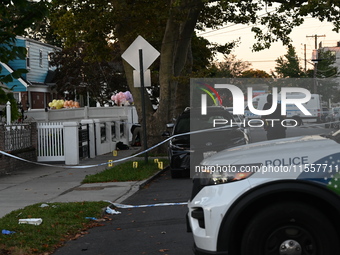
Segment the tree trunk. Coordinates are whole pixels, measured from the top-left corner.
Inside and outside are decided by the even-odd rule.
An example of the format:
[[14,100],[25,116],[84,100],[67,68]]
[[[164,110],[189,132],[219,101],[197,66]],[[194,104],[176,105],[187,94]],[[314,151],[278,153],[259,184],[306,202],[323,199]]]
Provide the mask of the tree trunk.
[[[173,7],[170,11],[164,34],[161,48],[159,77],[160,91],[159,105],[156,111],[152,109],[151,101],[145,96],[146,108],[146,118],[147,144],[149,148],[163,141],[162,133],[166,130],[166,124],[172,122],[173,118],[177,118],[179,113],[187,106],[189,106],[189,82],[183,83],[179,85],[178,79],[186,63],[192,35],[201,9],[203,5],[201,1],[193,0],[185,0],[181,2],[182,6]],[[139,89],[133,87],[132,72],[131,66],[124,62],[124,66],[130,91],[133,95],[140,122],[142,125],[142,111],[141,94]],[[127,42],[123,35],[126,33],[126,24],[124,29],[122,24],[121,29],[117,28],[117,32],[119,31],[122,35],[118,37],[121,45],[122,53],[132,42]],[[162,154],[166,153],[166,143],[153,150],[153,153]],[[179,10],[183,16],[185,11],[185,16],[180,21],[178,18]],[[171,0],[172,7],[176,1],[177,0]]]

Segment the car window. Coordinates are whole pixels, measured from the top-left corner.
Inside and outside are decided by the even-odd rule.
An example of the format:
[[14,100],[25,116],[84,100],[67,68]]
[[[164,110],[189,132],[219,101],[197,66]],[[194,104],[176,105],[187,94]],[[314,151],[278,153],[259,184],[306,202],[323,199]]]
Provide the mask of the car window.
[[175,126],[174,133],[175,134],[179,134],[186,133],[190,131],[190,123],[189,114],[184,115],[180,116]]
[[207,115],[202,115],[199,113],[195,113],[191,115],[187,113],[183,114],[179,117],[175,126],[174,133],[175,134],[179,134],[186,133],[192,131],[206,129],[213,128],[214,120],[215,119],[223,120],[227,120],[229,124],[230,122],[233,118],[230,113],[226,110],[222,110],[220,111],[216,111],[208,112]]

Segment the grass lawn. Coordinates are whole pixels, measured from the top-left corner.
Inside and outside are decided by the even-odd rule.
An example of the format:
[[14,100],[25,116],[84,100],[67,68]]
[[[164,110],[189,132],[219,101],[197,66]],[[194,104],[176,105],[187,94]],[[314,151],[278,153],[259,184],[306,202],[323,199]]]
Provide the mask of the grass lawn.
[[[110,220],[110,217],[103,216],[103,210],[110,204],[102,202],[84,202],[62,203],[50,203],[43,207],[41,203],[28,206],[10,213],[0,219],[0,226],[1,230],[7,230],[16,233],[8,234],[0,234],[0,254],[9,255],[32,255],[34,254],[45,255],[49,254],[69,240],[77,238],[87,233],[87,229],[101,225],[103,220]],[[168,165],[168,159],[159,159],[159,162],[150,159],[147,165],[144,160],[125,162],[109,168],[97,174],[86,176],[82,183],[108,182],[137,181],[147,179]],[[41,218],[43,222],[39,225],[19,224],[19,219],[26,219],[29,218]],[[88,219],[87,217],[95,218],[99,220]]]
[[169,163],[168,159],[158,159],[158,162],[154,162],[154,159],[149,159],[147,165],[144,160],[132,161],[125,162],[109,168],[99,173],[93,175],[89,175],[84,178],[83,183],[113,182],[136,181],[144,180],[148,178],[153,175],[161,169],[158,167],[165,168]]
[[[85,234],[87,229],[96,226],[100,226],[101,222],[85,218],[88,217],[93,217],[98,219],[102,218],[103,209],[110,205],[106,202],[79,202],[75,203],[50,203],[45,207],[41,207],[41,203],[33,205],[14,211],[0,219],[0,224],[1,230],[7,230],[16,232],[11,234],[0,234],[0,254],[24,255],[39,254],[49,254],[68,240],[77,238]],[[39,225],[19,224],[19,219],[26,219],[29,218],[41,218],[43,222]]]

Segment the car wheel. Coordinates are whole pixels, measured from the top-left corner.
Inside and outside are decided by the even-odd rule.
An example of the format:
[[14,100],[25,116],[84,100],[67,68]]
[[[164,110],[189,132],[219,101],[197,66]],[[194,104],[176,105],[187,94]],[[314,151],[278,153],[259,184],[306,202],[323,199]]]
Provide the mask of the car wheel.
[[291,125],[295,125],[293,124],[297,123],[297,126],[301,126],[302,124],[302,119],[301,118],[297,116],[293,116],[292,119],[293,119],[297,122],[292,121],[291,124]]
[[278,255],[291,254],[295,255],[340,254],[338,242],[337,234],[329,220],[318,210],[311,206],[298,202],[282,202],[270,206],[261,210],[253,219],[247,227],[242,238],[241,255]]

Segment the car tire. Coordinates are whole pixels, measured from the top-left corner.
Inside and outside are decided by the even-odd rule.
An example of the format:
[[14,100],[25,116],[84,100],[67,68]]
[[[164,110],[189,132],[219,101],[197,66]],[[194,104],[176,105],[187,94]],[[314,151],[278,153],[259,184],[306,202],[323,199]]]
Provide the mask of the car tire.
[[[302,123],[302,119],[298,116],[293,116],[292,119],[294,119],[296,121],[297,125],[297,126],[301,126],[303,122]],[[291,123],[293,126],[295,124],[293,120]]]
[[241,248],[241,255],[270,255],[275,254],[279,255],[284,254],[340,254],[340,250],[338,242],[338,237],[336,232],[329,220],[317,209],[309,205],[298,202],[281,202],[264,208],[256,214],[247,227],[243,234]]

